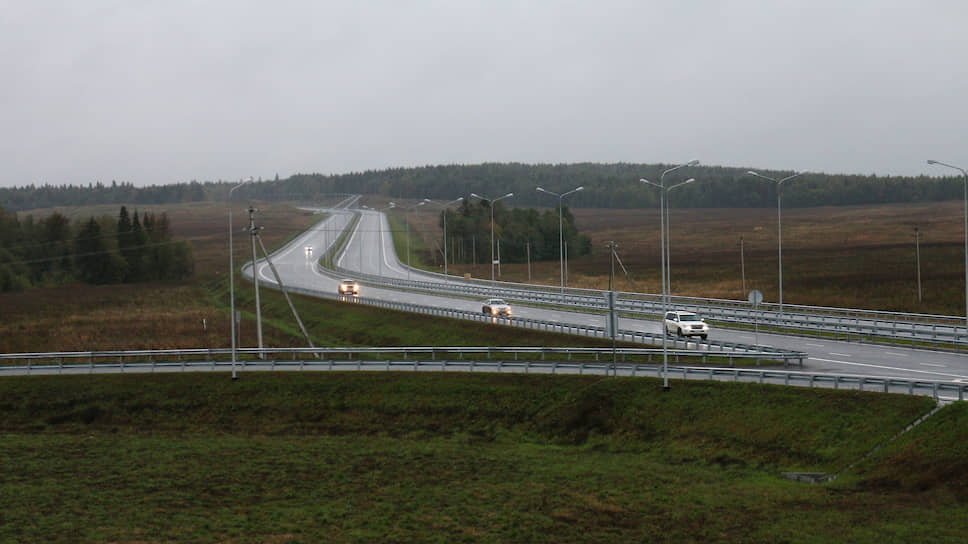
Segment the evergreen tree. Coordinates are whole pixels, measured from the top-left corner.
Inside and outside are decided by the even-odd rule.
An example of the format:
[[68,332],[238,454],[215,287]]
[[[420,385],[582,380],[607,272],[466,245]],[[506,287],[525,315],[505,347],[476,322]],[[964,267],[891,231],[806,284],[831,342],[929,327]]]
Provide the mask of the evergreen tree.
[[82,226],[75,239],[75,265],[79,278],[85,282],[95,284],[117,283],[123,278],[126,272],[126,262],[119,256],[113,255],[109,250],[101,234],[102,229],[96,219],[92,217]]

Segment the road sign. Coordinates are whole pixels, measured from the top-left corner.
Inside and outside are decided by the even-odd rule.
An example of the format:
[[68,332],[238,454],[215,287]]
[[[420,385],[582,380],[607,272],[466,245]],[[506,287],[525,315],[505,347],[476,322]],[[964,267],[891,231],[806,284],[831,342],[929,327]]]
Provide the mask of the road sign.
[[760,304],[763,300],[763,296],[760,290],[752,290],[749,294],[748,298],[749,302],[755,305]]

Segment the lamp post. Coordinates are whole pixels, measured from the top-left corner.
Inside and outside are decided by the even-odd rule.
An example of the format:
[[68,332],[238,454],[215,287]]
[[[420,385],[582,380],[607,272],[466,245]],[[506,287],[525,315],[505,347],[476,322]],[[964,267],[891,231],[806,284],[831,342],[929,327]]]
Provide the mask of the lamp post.
[[766,176],[753,171],[748,171],[747,174],[776,183],[777,195],[777,210],[778,232],[778,270],[779,292],[779,312],[783,313],[783,294],[782,271],[782,234],[781,211],[781,187],[784,182],[802,175],[802,172],[791,175],[781,179],[777,179]]
[[667,174],[682,168],[698,165],[699,161],[693,160],[668,169],[662,172],[659,183],[655,183],[643,178],[639,181],[654,186],[660,188],[660,210],[661,266],[663,313],[662,317],[663,357],[663,391],[670,391],[667,368],[668,364],[667,336],[664,323],[665,315],[668,310],[669,298],[667,293],[670,289],[671,280],[667,283],[667,277],[672,271],[668,268],[667,255],[667,235],[666,228],[667,220],[665,216],[667,212],[666,208],[667,192],[673,188],[695,181],[693,177],[670,187],[665,186],[664,179]]
[[235,322],[234,287],[234,257],[232,215],[231,200],[233,192],[244,185],[247,181],[244,181],[229,190],[227,199],[229,211],[229,245],[230,267],[229,271],[230,281],[230,318],[232,341],[231,340],[232,356],[232,379],[236,381],[237,377],[236,371],[237,353]]
[[441,204],[425,198],[424,202],[437,206],[442,208],[443,218],[443,222],[444,266],[444,274],[448,275],[447,235],[447,219],[446,215],[447,209],[450,205],[463,201],[463,196],[456,199],[442,204]]
[[409,213],[414,210],[418,207],[426,203],[422,201],[414,205],[406,208],[405,209],[406,236],[407,242],[407,278],[409,281],[411,272],[410,269],[411,264],[410,253],[411,253],[410,248],[409,220]]
[[495,263],[494,254],[494,204],[503,199],[513,196],[513,192],[510,192],[502,196],[492,200],[490,200],[484,196],[479,195],[475,193],[471,193],[471,197],[477,198],[481,200],[486,200],[489,202],[490,212],[490,222],[491,238],[490,242],[491,256],[491,279],[493,282],[495,278],[494,271],[494,261]]
[[964,199],[965,207],[964,218],[965,246],[965,275],[966,285],[965,289],[966,297],[966,328],[968,328],[968,171],[960,167],[934,160],[928,160],[927,163],[931,165],[937,165],[942,166],[960,171],[964,179]]
[[535,190],[546,193],[559,198],[559,249],[560,271],[560,290],[562,298],[564,298],[564,268],[563,264],[564,260],[563,246],[563,221],[562,217],[563,213],[563,204],[562,202],[564,197],[583,190],[583,186],[580,186],[574,189],[561,194],[549,191],[539,186]]

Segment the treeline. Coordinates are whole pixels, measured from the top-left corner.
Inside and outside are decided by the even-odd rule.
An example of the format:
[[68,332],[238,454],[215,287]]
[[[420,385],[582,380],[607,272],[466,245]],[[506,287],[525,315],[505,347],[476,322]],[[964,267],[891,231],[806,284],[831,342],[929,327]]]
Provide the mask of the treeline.
[[[487,195],[515,193],[508,206],[554,207],[558,204],[552,196],[536,191],[537,186],[559,193],[583,186],[584,190],[568,197],[568,206],[585,208],[638,208],[659,207],[659,190],[640,182],[640,178],[659,183],[662,172],[673,165],[659,164],[592,164],[533,165],[514,163],[493,163],[476,165],[455,165],[373,171],[333,176],[317,174],[292,176],[271,189],[281,194],[344,193],[381,194],[394,199],[435,199],[448,200],[474,192]],[[783,185],[783,207],[802,207],[961,200],[963,183],[960,178],[891,177],[807,173]],[[676,208],[760,208],[776,206],[776,185],[747,174],[748,168],[697,166],[681,169],[667,176],[664,182],[668,185],[691,178],[697,180],[668,193]],[[779,179],[792,173],[760,170],[761,174]]]
[[[532,208],[507,208],[502,201],[494,203],[494,224],[495,256],[499,255],[502,263],[524,263],[530,257],[530,261],[555,260],[559,258],[559,215],[557,207],[552,211],[539,212]],[[464,200],[457,209],[446,209],[448,241],[448,258],[452,263],[490,263],[491,209],[489,200],[472,201]],[[580,256],[591,252],[591,242],[588,237],[580,234],[575,226],[572,214],[565,205],[562,210],[562,236],[571,256]],[[439,221],[443,228],[444,213]]]
[[[450,165],[387,169],[335,175],[297,174],[285,179],[261,180],[246,184],[235,193],[235,197],[270,201],[291,200],[322,200],[334,194],[378,194],[397,199],[451,199],[471,193],[494,194],[514,192],[513,206],[551,207],[556,205],[551,196],[536,192],[537,185],[559,193],[583,185],[585,190],[568,198],[572,207],[615,208],[640,208],[658,206],[658,190],[639,181],[642,177],[658,183],[662,172],[671,166],[666,164],[596,163],[559,164],[486,163],[474,165]],[[783,185],[783,207],[831,206],[955,200],[962,198],[963,179],[955,177],[942,178],[807,173]],[[9,210],[18,211],[59,206],[117,203],[154,204],[200,201],[223,201],[238,182],[193,182],[139,188],[125,183],[0,188],[0,202]],[[747,175],[748,169],[701,165],[681,169],[666,177],[669,184],[692,177],[697,181],[669,193],[676,207],[719,207],[746,208],[775,206],[776,184]],[[761,170],[764,175],[779,178],[792,173]]]
[[30,214],[22,220],[0,206],[0,292],[21,291],[34,287],[70,284],[78,281],[94,284],[124,283],[189,277],[194,272],[190,246],[185,242],[173,242],[167,214],[156,215],[149,213],[129,215],[127,208],[122,206],[117,220],[109,216],[95,217],[73,222],[57,211],[36,222]]

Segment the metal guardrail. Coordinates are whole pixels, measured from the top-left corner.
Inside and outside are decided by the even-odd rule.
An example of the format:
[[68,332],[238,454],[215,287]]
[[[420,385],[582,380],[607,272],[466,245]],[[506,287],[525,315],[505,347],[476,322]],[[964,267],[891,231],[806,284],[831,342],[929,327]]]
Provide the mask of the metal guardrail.
[[[663,315],[664,311],[683,310],[698,311],[711,321],[721,324],[752,326],[819,336],[827,335],[837,339],[876,340],[942,346],[968,347],[968,328],[961,324],[965,321],[959,317],[808,306],[785,305],[782,313],[776,304],[763,304],[755,308],[748,302],[690,297],[671,297],[667,308],[659,295],[640,293],[616,292],[616,310],[631,317],[657,318]],[[373,284],[403,289],[477,297],[499,296],[516,302],[546,305],[582,310],[605,311],[607,307],[604,292],[586,289],[566,288],[563,296],[560,288],[542,285],[467,279],[414,269],[419,274],[439,277],[441,281],[411,280],[383,277],[337,267],[336,272]]]
[[[637,377],[663,377],[661,364],[637,362],[628,359],[656,357],[662,353],[662,349],[622,348],[615,351],[616,363],[610,362],[613,355],[611,348],[485,347],[411,347],[365,348],[358,347],[318,348],[243,348],[236,351],[241,356],[235,366],[244,371],[428,371],[499,372],[618,375]],[[208,349],[24,353],[0,354],[0,375],[20,373],[45,375],[69,373],[227,371],[232,367],[230,348]],[[669,378],[710,380],[842,389],[930,396],[939,401],[965,400],[968,384],[957,382],[818,373],[769,369],[681,366],[668,366]],[[771,357],[775,354],[715,352],[702,354],[689,350],[674,350],[676,356],[750,358]]]
[[[502,325],[545,331],[601,338],[611,338],[605,326],[573,324],[516,317],[506,317],[492,316],[470,311],[400,302],[357,296],[341,295],[296,287],[286,287],[289,292],[395,310]],[[671,337],[665,339],[670,349],[689,350],[701,353],[720,351],[735,353],[746,353],[767,354],[770,358],[781,360],[788,362],[795,361],[802,367],[803,361],[808,355],[804,352],[789,351],[777,348],[717,340],[701,340]],[[662,343],[662,335],[638,331],[620,330],[615,332],[617,341],[656,345]],[[263,283],[265,287],[279,288],[275,283]],[[768,356],[760,355],[761,359]]]

